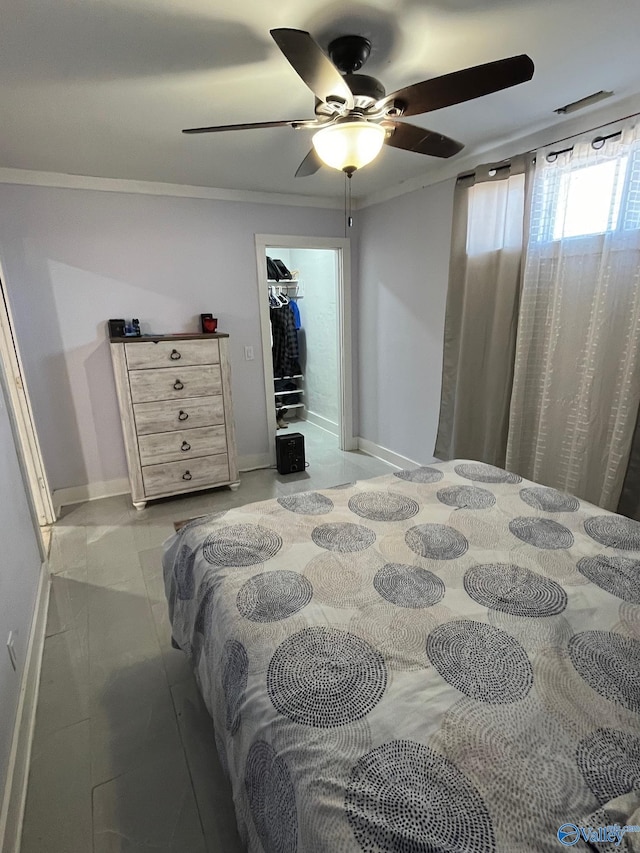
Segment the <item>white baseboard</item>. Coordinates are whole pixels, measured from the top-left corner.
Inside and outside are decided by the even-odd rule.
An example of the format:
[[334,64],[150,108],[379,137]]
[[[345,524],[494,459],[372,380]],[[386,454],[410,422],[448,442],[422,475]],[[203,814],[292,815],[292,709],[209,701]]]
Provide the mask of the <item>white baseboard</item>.
[[337,437],[339,433],[337,423],[333,422],[326,418],[311,411],[306,410],[303,419],[319,427]]
[[118,478],[107,481],[101,481],[73,487],[58,489],[53,492],[52,499],[57,516],[61,507],[98,499],[131,493],[128,478]]
[[45,561],[42,565],[19,696],[12,744],[9,758],[4,796],[0,813],[0,853],[19,853],[26,797],[31,751],[35,722],[49,600],[50,580],[48,566]]
[[[130,493],[130,486],[128,478],[119,478],[107,481],[101,481],[73,487],[58,489],[53,492],[52,496],[55,512],[58,517],[61,507]],[[245,471],[269,467],[274,464],[274,459],[267,453],[239,457],[238,462],[239,471]]]
[[375,443],[361,437],[357,437],[358,449],[369,455],[382,460],[399,469],[406,469],[418,467],[422,464],[403,456]]
[[275,451],[273,455],[268,453],[243,456],[238,458],[238,468],[240,473],[262,468],[267,468],[272,466],[275,461]]

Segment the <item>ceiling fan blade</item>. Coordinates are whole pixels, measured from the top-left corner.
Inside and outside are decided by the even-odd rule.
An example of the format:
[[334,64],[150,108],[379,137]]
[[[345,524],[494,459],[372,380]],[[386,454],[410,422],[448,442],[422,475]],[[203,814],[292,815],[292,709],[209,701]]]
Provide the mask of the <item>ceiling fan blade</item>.
[[495,61],[448,74],[411,85],[392,93],[379,101],[375,108],[384,108],[396,104],[402,107],[404,116],[418,115],[470,100],[526,82],[532,78],[534,71],[534,62],[525,54]]
[[183,129],[182,132],[186,134],[192,134],[254,129],[281,127],[281,126],[300,127],[313,127],[320,124],[312,120],[290,120],[286,121],[279,121],[248,123]]
[[384,121],[384,128],[392,127],[392,133],[385,138],[385,145],[436,157],[448,158],[458,153],[465,145],[445,136],[411,124],[393,121]]
[[354,106],[353,94],[337,69],[308,32],[294,29],[281,28],[270,30],[271,35],[282,52],[299,76],[317,97],[324,102],[331,100],[342,102],[350,111]]
[[312,148],[300,164],[295,174],[295,177],[305,177],[316,173],[323,165],[322,161],[314,148]]

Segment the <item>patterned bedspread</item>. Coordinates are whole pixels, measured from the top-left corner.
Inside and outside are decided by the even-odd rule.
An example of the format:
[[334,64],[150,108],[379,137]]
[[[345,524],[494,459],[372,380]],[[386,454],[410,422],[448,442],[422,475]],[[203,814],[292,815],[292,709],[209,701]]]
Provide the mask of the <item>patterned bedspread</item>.
[[[565,823],[588,827],[640,823],[636,809],[640,800],[640,524],[484,464],[458,460],[338,487],[253,504],[190,522],[165,545],[164,572],[174,640],[192,659],[202,694],[213,718],[219,753],[230,778],[241,835],[251,853],[340,853],[346,851],[425,853],[525,853],[562,850],[557,831]],[[629,832],[621,842],[578,840],[575,850],[631,849],[640,837]],[[564,842],[576,839],[569,826]]]

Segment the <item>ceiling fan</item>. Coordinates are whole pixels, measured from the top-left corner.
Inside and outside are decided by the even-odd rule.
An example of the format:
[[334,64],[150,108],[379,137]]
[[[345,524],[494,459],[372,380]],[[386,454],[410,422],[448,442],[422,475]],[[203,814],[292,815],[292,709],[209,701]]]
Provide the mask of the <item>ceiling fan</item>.
[[315,130],[312,149],[299,166],[295,177],[313,175],[324,163],[350,174],[375,159],[383,144],[439,158],[449,158],[464,148],[463,143],[398,119],[418,115],[477,98],[531,80],[534,70],[533,61],[525,54],[491,62],[413,84],[387,95],[381,83],[371,76],[357,73],[371,53],[371,41],[359,35],[346,35],[335,39],[328,46],[329,58],[307,31],[279,27],[269,32],[286,58],[315,96],[315,119],[260,122],[184,129],[182,133],[191,134],[280,127]]

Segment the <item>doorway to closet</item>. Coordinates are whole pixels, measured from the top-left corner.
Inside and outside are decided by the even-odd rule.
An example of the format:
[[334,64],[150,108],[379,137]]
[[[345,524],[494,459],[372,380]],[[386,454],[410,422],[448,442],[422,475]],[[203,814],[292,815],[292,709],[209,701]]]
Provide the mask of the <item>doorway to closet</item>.
[[[275,450],[275,436],[299,432],[304,435],[308,462],[319,461],[322,448],[355,449],[352,421],[350,295],[349,239],[305,238],[277,235],[256,235],[256,249],[268,426],[271,447]],[[295,330],[294,349],[283,358],[274,355],[272,349],[274,338],[292,337],[292,326]],[[278,259],[291,274],[292,279],[268,277],[266,257]]]

